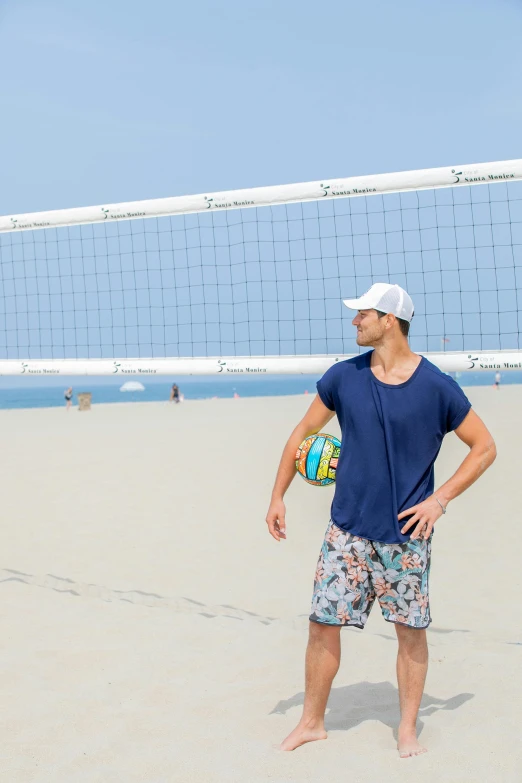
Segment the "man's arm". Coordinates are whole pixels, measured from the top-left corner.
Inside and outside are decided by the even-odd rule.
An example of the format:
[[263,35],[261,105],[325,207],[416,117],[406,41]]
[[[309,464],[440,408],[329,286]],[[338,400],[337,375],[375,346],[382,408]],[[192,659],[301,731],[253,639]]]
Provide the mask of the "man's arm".
[[270,505],[266,518],[267,523],[270,534],[278,541],[286,538],[285,506],[283,498],[296,473],[295,465],[296,453],[299,446],[306,437],[317,433],[335,416],[335,412],[326,407],[317,394],[304,417],[294,430],[288,440],[283,452],[276,477]]
[[453,499],[461,494],[475,482],[495,460],[497,452],[494,440],[479,416],[471,409],[463,422],[455,431],[456,435],[469,447],[470,451],[456,472],[436,493],[441,502],[445,506]]
[[402,512],[398,517],[399,521],[412,514],[414,515],[402,529],[403,534],[416,525],[415,529],[411,535],[413,539],[423,536],[427,539],[431,533],[435,522],[443,513],[437,499],[445,507],[452,500],[461,494],[475,482],[495,460],[497,452],[493,438],[480,418],[474,411],[470,410],[462,423],[455,431],[457,435],[470,449],[469,453],[453,476],[446,482],[430,497],[421,503]]

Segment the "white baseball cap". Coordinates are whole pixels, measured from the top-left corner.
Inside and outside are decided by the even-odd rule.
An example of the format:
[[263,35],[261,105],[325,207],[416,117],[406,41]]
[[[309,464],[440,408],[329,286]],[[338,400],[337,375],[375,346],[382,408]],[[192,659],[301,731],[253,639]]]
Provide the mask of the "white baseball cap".
[[414,313],[414,307],[412,299],[406,291],[396,284],[380,283],[375,283],[367,292],[357,299],[353,299],[343,300],[344,304],[351,309],[357,310],[374,309],[386,313],[394,314],[398,318],[411,323]]

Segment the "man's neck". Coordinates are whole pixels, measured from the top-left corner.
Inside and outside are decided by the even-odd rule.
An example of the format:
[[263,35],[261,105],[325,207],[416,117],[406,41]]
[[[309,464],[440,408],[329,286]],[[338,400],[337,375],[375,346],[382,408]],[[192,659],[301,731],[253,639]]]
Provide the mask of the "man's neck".
[[400,370],[414,370],[421,361],[421,357],[417,354],[412,352],[407,341],[399,343],[385,344],[375,346],[371,358],[371,364],[372,368],[378,367],[382,373],[386,375],[391,374],[395,371]]

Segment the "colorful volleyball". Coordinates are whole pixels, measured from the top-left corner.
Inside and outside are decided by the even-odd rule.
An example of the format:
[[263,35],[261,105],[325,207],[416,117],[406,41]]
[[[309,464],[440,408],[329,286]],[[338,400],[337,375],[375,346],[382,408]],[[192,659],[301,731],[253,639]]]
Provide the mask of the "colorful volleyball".
[[326,486],[336,481],[336,470],[341,448],[341,443],[335,436],[321,433],[306,438],[299,447],[296,454],[296,468],[298,472],[308,483],[318,486]]

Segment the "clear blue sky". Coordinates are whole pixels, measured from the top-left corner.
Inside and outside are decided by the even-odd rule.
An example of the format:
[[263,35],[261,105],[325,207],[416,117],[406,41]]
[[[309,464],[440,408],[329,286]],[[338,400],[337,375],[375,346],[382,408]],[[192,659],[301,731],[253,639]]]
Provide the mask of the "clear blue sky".
[[[89,0],[0,0],[1,162],[0,213],[14,215],[26,212],[392,171],[519,158],[522,121],[522,3],[518,0],[331,0],[321,3],[304,0],[150,0]],[[419,300],[411,345],[417,350],[439,350],[442,335],[451,335],[450,349],[517,347],[522,311],[516,300],[514,257],[488,246],[479,254],[473,237],[445,254],[422,244],[420,228],[410,235],[411,247],[374,257],[366,239],[358,255],[339,260],[340,280],[328,292],[306,288],[323,263],[331,266],[313,233],[303,238],[304,256],[291,270],[291,257],[265,259],[266,278],[257,277],[261,259],[253,259],[250,280],[246,252],[222,270],[218,258],[206,264],[197,221],[194,242],[176,255],[142,227],[140,238],[122,240],[120,250],[95,256],[82,244],[81,257],[65,257],[38,232],[36,249],[22,248],[20,233],[12,240],[19,246],[4,250],[0,304],[0,358],[50,356],[41,346],[59,346],[52,356],[174,355],[243,353],[340,352],[354,347],[350,315],[340,306],[341,297],[362,293],[375,278],[403,284]],[[295,314],[287,322],[277,309],[290,289]],[[254,301],[262,290],[268,304],[254,329]],[[456,225],[469,226],[470,204],[457,208]],[[134,241],[133,266],[124,268],[121,248]],[[236,233],[246,231],[255,211],[246,209],[241,221]],[[310,344],[307,317],[323,328]],[[249,321],[250,334],[242,344],[241,321]],[[506,228],[494,241],[505,245]],[[484,220],[487,225],[491,206],[484,204]],[[301,346],[294,328],[303,326]],[[486,224],[484,246],[492,244]],[[367,209],[359,198],[354,210]],[[416,203],[411,218],[419,221]]]
[[5,214],[408,169],[520,157],[522,46],[522,3],[518,0],[327,0],[222,0],[150,0],[93,0],[83,3],[66,0],[0,0],[0,52],[2,121],[0,125],[1,170],[0,213]]

